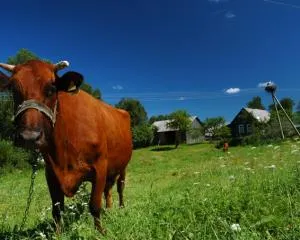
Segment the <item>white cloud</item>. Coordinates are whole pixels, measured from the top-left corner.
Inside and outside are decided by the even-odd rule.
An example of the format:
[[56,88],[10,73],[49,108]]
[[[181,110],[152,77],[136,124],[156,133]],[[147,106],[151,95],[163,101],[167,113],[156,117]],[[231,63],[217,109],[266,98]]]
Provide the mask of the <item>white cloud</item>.
[[227,13],[226,11],[225,18],[230,19],[234,18],[237,16],[235,14],[230,11],[228,11]]
[[119,90],[117,91],[123,90],[123,87],[120,85],[116,85],[112,87],[114,90]]
[[180,97],[177,99],[181,101],[185,100],[185,97]]
[[235,94],[240,92],[240,88],[230,88],[224,91],[228,94]]

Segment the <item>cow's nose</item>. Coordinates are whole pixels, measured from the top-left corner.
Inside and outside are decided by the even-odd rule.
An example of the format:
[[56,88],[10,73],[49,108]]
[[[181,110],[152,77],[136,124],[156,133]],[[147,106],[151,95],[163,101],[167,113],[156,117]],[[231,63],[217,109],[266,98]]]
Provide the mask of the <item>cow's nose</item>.
[[41,135],[41,130],[28,130],[26,129],[20,132],[20,134],[21,138],[26,141],[30,141],[34,142],[38,140]]

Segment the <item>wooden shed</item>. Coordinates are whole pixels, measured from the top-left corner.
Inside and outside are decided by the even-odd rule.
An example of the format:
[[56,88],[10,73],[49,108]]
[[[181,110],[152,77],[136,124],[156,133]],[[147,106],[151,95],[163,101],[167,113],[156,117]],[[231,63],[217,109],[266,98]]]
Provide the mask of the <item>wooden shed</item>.
[[[176,136],[178,134],[180,134],[179,129],[170,128],[168,125],[172,120],[163,120],[161,121],[157,121],[152,124],[157,130],[157,134],[155,137],[155,141],[154,139],[155,144],[163,145],[170,144],[175,144]],[[197,116],[192,116],[191,118],[190,116],[191,124],[191,131],[186,132],[181,134],[181,142],[185,142],[188,144],[192,144],[201,142],[204,138],[204,135],[199,134],[201,127],[202,129],[202,124],[200,120]],[[198,130],[198,135],[194,133]]]

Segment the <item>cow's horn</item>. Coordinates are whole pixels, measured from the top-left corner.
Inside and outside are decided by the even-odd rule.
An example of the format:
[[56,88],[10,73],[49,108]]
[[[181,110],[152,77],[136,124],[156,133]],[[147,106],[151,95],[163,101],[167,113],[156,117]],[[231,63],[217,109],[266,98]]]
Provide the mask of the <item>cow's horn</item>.
[[10,72],[12,72],[14,70],[15,66],[16,65],[12,65],[4,63],[0,63],[0,67],[1,67],[6,70]]
[[61,61],[55,64],[55,70],[58,71],[62,69],[64,69],[64,68],[69,66],[69,62],[67,61]]

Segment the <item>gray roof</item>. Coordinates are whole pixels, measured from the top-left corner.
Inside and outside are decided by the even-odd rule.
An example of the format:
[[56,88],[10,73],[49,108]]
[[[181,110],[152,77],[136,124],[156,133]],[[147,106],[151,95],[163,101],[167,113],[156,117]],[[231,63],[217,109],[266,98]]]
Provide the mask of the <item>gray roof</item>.
[[[156,126],[158,130],[157,132],[164,132],[173,131],[177,131],[178,129],[168,127],[168,123],[172,121],[173,120],[160,120],[162,121],[157,121],[153,122],[152,126],[153,125]],[[197,117],[198,116],[191,116],[190,119],[192,123]]]
[[152,126],[153,125],[156,126],[158,130],[157,132],[162,132],[175,131],[179,129],[177,129],[169,128],[168,125],[168,123],[172,121],[173,120],[163,120],[161,121],[157,121],[153,122]]
[[247,112],[253,116],[258,122],[268,122],[270,119],[270,113],[268,111],[259,109],[245,108],[244,108]]

